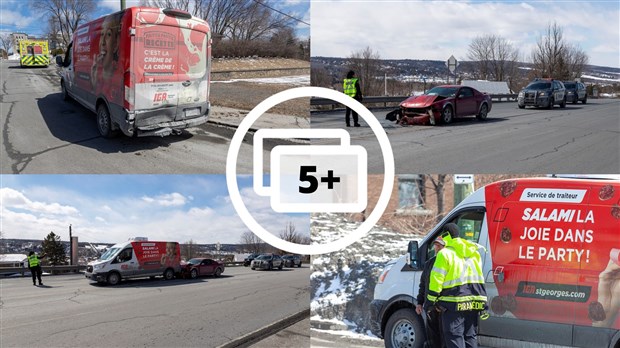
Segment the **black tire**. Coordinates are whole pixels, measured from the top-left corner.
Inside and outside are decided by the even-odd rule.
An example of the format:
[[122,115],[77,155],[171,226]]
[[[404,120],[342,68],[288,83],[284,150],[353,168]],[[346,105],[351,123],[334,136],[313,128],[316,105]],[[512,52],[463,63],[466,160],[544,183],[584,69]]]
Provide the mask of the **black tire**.
[[488,113],[488,107],[486,103],[480,107],[479,115],[476,115],[477,119],[482,121],[486,120]]
[[273,264],[270,262],[268,265],[268,266],[267,270],[271,271],[273,267]]
[[573,104],[577,104],[579,100],[578,97],[579,96],[575,94],[572,101]]
[[251,267],[251,270],[255,270],[255,267]]
[[454,117],[453,113],[453,109],[451,105],[449,105],[443,108],[441,115],[441,119],[443,124],[450,124],[452,121]]
[[298,268],[301,268],[302,264],[301,261],[298,266]]
[[121,280],[120,274],[116,272],[111,272],[113,273],[108,274],[107,281],[108,284],[113,286],[118,284]]
[[68,101],[72,98],[69,95],[65,85],[64,80],[61,80],[61,86],[62,96],[64,101]]
[[554,105],[554,101],[553,97],[551,97],[549,98],[549,102],[547,108],[548,109],[553,109]]
[[565,108],[567,103],[566,97],[564,97],[564,99],[560,105],[560,108]]
[[585,99],[581,102],[584,104],[588,103],[587,102],[587,95],[583,98]]
[[105,104],[101,103],[97,108],[97,124],[99,132],[104,138],[115,138],[118,134],[118,130],[113,129],[113,125],[109,111]]
[[525,105],[519,105],[518,103],[518,108],[520,109],[524,109],[525,107]]
[[195,268],[191,270],[190,274],[190,278],[192,279],[196,279],[198,277],[198,273],[197,268],[196,270]]
[[279,267],[277,268],[280,270],[284,269],[283,268],[283,263],[280,263]]
[[174,270],[170,268],[169,268],[164,271],[163,276],[165,280],[172,280],[174,277]]
[[384,337],[385,348],[398,348],[402,347],[419,348],[424,347],[425,337],[425,332],[423,323],[421,317],[416,314],[412,309],[400,309],[391,315],[386,325]]
[[214,275],[215,277],[219,277],[222,273],[222,269],[221,268],[217,268],[215,271]]

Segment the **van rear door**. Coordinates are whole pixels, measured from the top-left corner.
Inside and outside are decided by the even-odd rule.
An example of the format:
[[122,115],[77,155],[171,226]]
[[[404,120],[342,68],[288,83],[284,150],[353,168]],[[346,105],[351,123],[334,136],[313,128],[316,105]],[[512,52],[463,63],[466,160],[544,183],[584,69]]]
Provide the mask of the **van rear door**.
[[135,109],[137,113],[158,109],[158,113],[149,113],[148,119],[136,118],[136,126],[149,125],[159,122],[181,121],[185,119],[199,116],[205,113],[207,107],[202,105],[208,101],[210,35],[208,25],[204,22],[195,19],[183,12],[171,10],[160,10],[156,12],[152,9],[146,9],[137,13],[133,51],[133,65],[135,72],[132,77],[135,88]]

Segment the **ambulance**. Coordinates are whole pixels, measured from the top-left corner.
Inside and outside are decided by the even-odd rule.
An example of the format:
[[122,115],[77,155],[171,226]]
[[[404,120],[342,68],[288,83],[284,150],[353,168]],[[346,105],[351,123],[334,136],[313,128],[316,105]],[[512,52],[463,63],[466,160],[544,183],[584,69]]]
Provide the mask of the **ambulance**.
[[95,261],[89,263],[86,268],[85,277],[91,280],[101,283],[107,283],[110,285],[117,285],[121,280],[133,278],[163,276],[164,279],[169,280],[173,279],[177,273],[181,270],[180,247],[178,242],[149,241],[144,238],[135,238],[135,239],[122,243],[114,245],[103,254]]
[[543,344],[577,347],[599,347],[620,348],[620,180],[561,178],[524,178],[493,183],[478,190],[464,200],[420,241],[411,241],[406,255],[389,262],[379,277],[370,307],[372,332],[383,339],[386,347],[423,347],[425,333],[423,319],[414,311],[420,278],[425,261],[433,256],[432,242],[444,231],[442,227],[449,223],[456,223],[461,228],[461,237],[479,244],[488,299],[488,320],[480,320],[478,337],[480,344],[497,347],[539,347]]
[[20,66],[23,67],[46,67],[50,64],[48,40],[31,40],[25,39],[19,41],[20,59]]
[[211,35],[209,25],[204,21],[180,10],[139,7],[133,7],[78,26],[64,58],[57,56],[56,63],[62,67],[60,83],[63,99],[73,98],[88,109],[95,113],[99,132],[103,137],[110,138],[122,133],[128,136],[163,136],[181,133],[183,129],[206,123],[210,111],[209,94],[211,59]]

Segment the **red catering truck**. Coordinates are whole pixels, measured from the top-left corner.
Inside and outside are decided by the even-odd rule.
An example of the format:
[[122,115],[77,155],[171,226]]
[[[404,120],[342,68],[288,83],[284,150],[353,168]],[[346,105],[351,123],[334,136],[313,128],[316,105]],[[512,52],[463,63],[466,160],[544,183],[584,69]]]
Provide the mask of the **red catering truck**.
[[98,130],[103,137],[110,138],[122,132],[128,136],[163,136],[180,133],[182,129],[199,125],[207,121],[210,109],[209,94],[211,59],[211,35],[208,23],[181,10],[140,7],[132,7],[79,26],[75,33],[64,58],[58,56],[56,61],[61,67],[61,87],[64,99],[72,98],[96,114]]

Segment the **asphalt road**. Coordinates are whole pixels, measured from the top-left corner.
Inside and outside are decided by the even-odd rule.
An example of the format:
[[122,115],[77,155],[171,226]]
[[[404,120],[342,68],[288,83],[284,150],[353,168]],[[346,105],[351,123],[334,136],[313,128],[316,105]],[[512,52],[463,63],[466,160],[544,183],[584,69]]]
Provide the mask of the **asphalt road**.
[[[2,279],[0,283],[2,294],[0,328],[0,347],[216,347],[307,308],[309,304],[309,284],[310,268],[305,266],[300,269],[285,269],[281,271],[253,271],[245,267],[228,268],[220,279],[208,277],[197,280],[176,279],[169,281],[158,279],[141,279],[125,281],[116,287],[99,285],[89,281],[81,274],[43,277],[43,287],[33,287],[29,278]],[[309,337],[309,326],[304,326],[308,329],[303,336]],[[298,335],[303,332],[302,328],[297,330]]]
[[[151,137],[131,138],[123,136],[113,139],[102,138],[98,133],[95,114],[73,101],[66,102],[61,99],[59,80],[55,67],[20,69],[18,62],[0,61],[0,73],[2,80],[2,88],[0,92],[0,114],[2,133],[0,148],[0,172],[4,174],[150,174],[225,174],[226,159],[230,142],[235,129],[210,123],[188,129],[181,134],[164,137]],[[241,174],[252,174],[252,153],[251,136],[247,136],[239,152],[237,171]],[[269,159],[269,149],[278,144],[266,144],[263,158]]]
[[[514,102],[495,103],[486,121],[481,122],[473,118],[458,119],[452,124],[445,126],[398,126],[384,118],[390,110],[371,110],[388,135],[394,154],[396,173],[533,173],[548,174],[552,173],[599,174],[619,173],[620,167],[620,99],[589,99],[587,104],[568,104],[564,110],[558,107],[550,110],[528,108],[519,110]],[[363,119],[361,128],[345,128],[351,133],[351,143],[364,146],[368,153],[368,173],[383,174],[383,159],[376,136]],[[311,128],[344,128],[344,111],[331,112],[312,112],[311,119]],[[329,141],[313,141],[313,144],[333,144]]]

